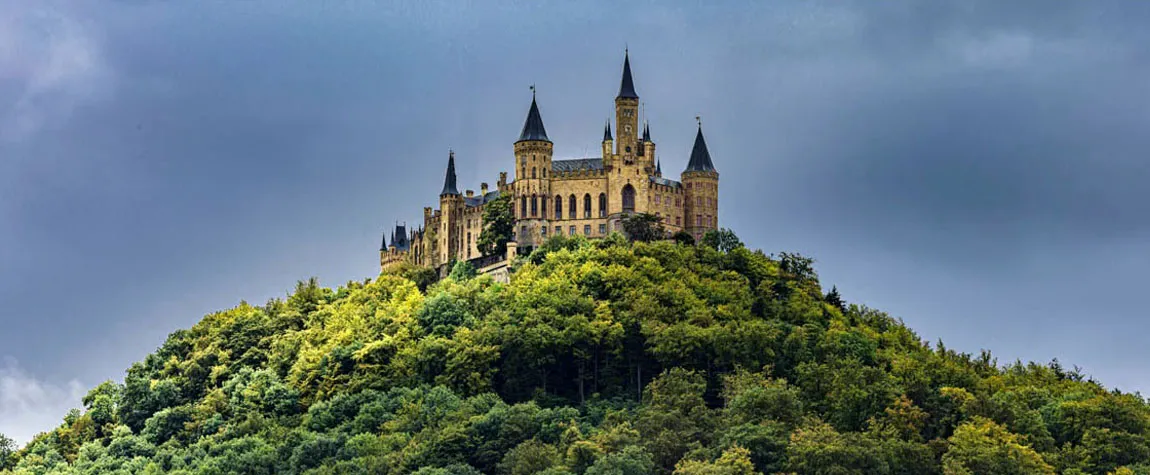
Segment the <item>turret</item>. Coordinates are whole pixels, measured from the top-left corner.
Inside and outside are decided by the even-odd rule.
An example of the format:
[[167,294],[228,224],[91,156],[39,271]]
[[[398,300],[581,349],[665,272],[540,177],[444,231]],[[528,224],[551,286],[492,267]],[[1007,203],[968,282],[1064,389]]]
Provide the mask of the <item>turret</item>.
[[656,161],[656,147],[654,142],[652,141],[648,125],[645,120],[642,135],[642,147],[644,154],[644,158],[648,166],[653,166],[657,169],[656,171],[661,177],[661,170],[658,171]]
[[553,145],[547,135],[536,99],[534,87],[532,87],[533,97],[521,135],[514,145],[514,151],[516,158],[516,179],[513,186],[513,200],[514,214],[520,222],[515,234],[520,246],[533,246],[542,241],[540,229],[546,225],[547,213],[547,199],[550,195],[550,179]]
[[605,165],[609,164],[613,150],[613,144],[614,142],[609,119],[605,125],[604,136],[602,144],[602,155]]
[[620,89],[615,101],[617,133],[618,137],[616,148],[616,153],[621,156],[624,164],[630,164],[637,156],[639,143],[638,136],[638,119],[637,110],[639,103],[639,97],[635,91],[629,60],[629,53],[625,51],[625,58]]
[[718,213],[718,187],[719,175],[712,162],[711,157],[701,130],[700,122],[688,165],[681,176],[685,191],[685,204],[684,209],[685,229],[697,239],[701,239],[702,235],[709,230],[717,229]]

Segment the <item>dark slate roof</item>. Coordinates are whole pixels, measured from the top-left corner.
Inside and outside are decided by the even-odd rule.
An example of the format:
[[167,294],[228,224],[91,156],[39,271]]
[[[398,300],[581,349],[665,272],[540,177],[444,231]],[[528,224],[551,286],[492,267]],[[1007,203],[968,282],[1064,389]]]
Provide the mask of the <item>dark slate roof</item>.
[[642,136],[642,140],[645,142],[650,142],[651,138],[648,125],[645,121],[644,126],[644,128]]
[[582,170],[603,170],[603,158],[580,158],[582,159],[553,160],[551,164],[552,171],[559,172],[564,172]]
[[471,207],[476,207],[497,199],[500,195],[500,191],[497,190],[488,192],[486,195],[481,195],[464,199],[465,205]]
[[519,138],[518,142],[533,140],[537,140],[551,142],[547,136],[545,129],[534,95],[523,129]]
[[449,161],[446,173],[444,185],[440,195],[458,195],[460,194],[457,188],[457,180],[454,161],[454,154],[452,150],[449,154]]
[[609,119],[606,123],[605,128],[604,137],[603,139],[604,141],[613,140],[613,138],[610,125]]
[[381,248],[380,251],[385,251],[388,249],[387,240],[387,233],[385,230],[383,233]]
[[660,185],[669,186],[675,188],[681,188],[682,186],[680,182],[673,180],[667,179],[662,177],[650,176],[650,181],[656,184]]
[[392,245],[396,247],[400,251],[406,251],[410,249],[410,242],[406,230],[406,226],[396,224]]
[[625,52],[625,59],[623,73],[620,90],[617,98],[638,98],[633,82],[631,70],[629,63],[629,54]]
[[715,171],[715,170],[700,127],[697,134],[686,171]]
[[656,173],[660,175],[662,174],[661,167],[661,160],[660,160],[658,161],[657,162]]

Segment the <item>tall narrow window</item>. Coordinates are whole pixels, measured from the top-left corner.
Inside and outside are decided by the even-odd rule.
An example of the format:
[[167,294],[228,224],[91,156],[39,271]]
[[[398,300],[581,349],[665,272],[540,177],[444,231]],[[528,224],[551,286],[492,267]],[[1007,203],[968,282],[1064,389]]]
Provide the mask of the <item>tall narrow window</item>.
[[[562,196],[556,195],[554,203],[555,209],[554,215],[556,219],[561,219],[563,215],[562,214],[562,209],[563,201]],[[558,232],[555,234],[559,234]]]
[[591,211],[592,202],[590,194],[585,194],[583,202],[584,210],[584,218],[590,218],[592,215],[592,209]]
[[527,197],[522,195],[521,200],[521,211],[520,216],[521,218],[525,218],[528,216],[527,211]]
[[574,194],[570,195],[568,204],[570,209],[568,211],[570,219],[575,219],[577,216],[577,209],[576,211],[577,205],[576,197]]
[[534,167],[532,167],[532,169],[531,178],[533,179],[537,178],[536,173],[537,173],[537,169]]
[[537,215],[538,207],[537,209],[538,202],[537,197],[533,195],[531,198],[531,217],[536,217]]
[[607,216],[607,195],[604,193],[600,193],[599,198],[599,217],[602,218]]
[[622,190],[622,206],[624,212],[634,212],[635,208],[635,191],[631,184],[626,184]]

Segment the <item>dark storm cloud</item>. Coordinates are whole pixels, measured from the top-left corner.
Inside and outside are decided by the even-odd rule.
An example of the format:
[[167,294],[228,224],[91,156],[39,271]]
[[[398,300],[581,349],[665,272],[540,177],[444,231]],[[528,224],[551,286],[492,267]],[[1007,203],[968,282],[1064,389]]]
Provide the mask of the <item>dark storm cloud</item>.
[[[505,170],[534,85],[559,158],[594,155],[618,85],[622,47],[630,45],[636,82],[666,172],[683,169],[699,114],[722,182],[721,221],[757,248],[800,251],[816,256],[825,283],[838,285],[849,299],[889,310],[928,337],[968,351],[991,347],[1007,358],[1079,362],[1106,382],[1128,389],[1146,388],[1144,370],[1128,363],[1148,356],[1132,338],[1148,329],[1135,296],[1150,249],[1147,148],[1150,108],[1149,4],[1141,2],[696,2],[617,4],[374,2],[15,2],[0,7],[0,282],[0,356],[16,357],[0,371],[0,432],[26,434],[33,422],[11,419],[10,411],[44,414],[49,425],[82,385],[109,378],[205,312],[280,295],[297,279],[317,274],[329,285],[374,274],[379,232],[396,219],[414,223],[435,200],[448,148],[455,148],[462,188],[474,188]],[[27,404],[36,399],[51,401],[39,411]]]

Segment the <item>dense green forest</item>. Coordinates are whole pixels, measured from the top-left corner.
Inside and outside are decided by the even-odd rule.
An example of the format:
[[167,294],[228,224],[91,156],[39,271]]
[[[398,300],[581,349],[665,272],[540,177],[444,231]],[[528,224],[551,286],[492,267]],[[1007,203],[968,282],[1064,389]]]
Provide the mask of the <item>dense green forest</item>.
[[302,281],[289,297],[258,306],[247,304],[209,315],[190,329],[176,331],[151,355],[131,366],[123,383],[106,382],[93,389],[56,429],[43,433],[19,450],[0,449],[0,466],[18,473],[178,473],[587,474],[943,474],[1150,473],[1150,408],[1140,395],[1113,391],[1056,362],[999,364],[987,351],[974,356],[925,342],[899,321],[879,311],[847,303],[836,289],[825,294],[809,259],[795,254],[768,255],[745,248],[731,232],[712,234],[697,246],[687,242],[629,242],[618,235],[600,241],[557,237],[517,261],[510,284],[500,284],[460,263],[442,282],[428,269],[401,267],[366,282],[351,282],[335,290]]

